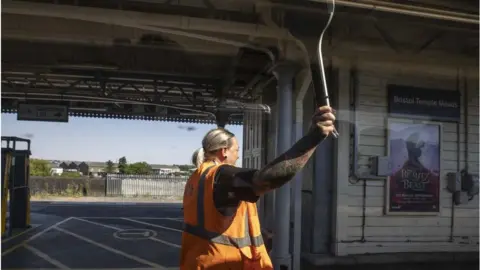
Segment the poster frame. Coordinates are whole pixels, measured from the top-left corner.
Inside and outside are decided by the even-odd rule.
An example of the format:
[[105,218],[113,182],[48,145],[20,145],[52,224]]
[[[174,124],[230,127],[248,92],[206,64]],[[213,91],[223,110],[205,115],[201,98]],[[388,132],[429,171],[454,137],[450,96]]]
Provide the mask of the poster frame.
[[390,212],[390,176],[387,177],[385,184],[385,199],[384,214],[391,216],[438,216],[441,214],[442,204],[441,196],[442,186],[442,180],[443,170],[442,166],[443,152],[443,125],[441,122],[431,121],[419,119],[408,119],[402,118],[388,117],[386,125],[387,125],[386,132],[386,148],[387,156],[390,156],[390,128],[391,124],[399,123],[404,124],[425,124],[438,126],[439,132],[439,156],[440,160],[439,169],[439,182],[440,182],[438,187],[439,191],[439,204],[438,211],[433,212]]

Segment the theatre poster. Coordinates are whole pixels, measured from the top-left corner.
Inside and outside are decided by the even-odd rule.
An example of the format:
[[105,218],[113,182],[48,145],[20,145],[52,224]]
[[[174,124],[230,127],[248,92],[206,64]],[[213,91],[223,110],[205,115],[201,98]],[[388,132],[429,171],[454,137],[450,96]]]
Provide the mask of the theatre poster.
[[387,180],[386,187],[386,214],[393,215],[437,215],[440,211],[440,177],[441,155],[441,141],[442,127],[440,123],[421,121],[414,121],[390,118],[388,122],[388,151],[390,162],[390,175]]

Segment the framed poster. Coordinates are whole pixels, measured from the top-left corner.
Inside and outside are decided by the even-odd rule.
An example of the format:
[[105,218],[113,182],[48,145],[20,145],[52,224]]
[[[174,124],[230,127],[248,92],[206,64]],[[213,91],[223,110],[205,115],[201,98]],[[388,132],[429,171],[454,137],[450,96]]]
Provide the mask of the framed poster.
[[387,145],[391,168],[390,176],[387,178],[386,189],[386,214],[393,215],[437,215],[440,211],[440,180],[442,149],[441,150],[442,134],[442,127],[440,123],[421,121],[394,119],[389,119],[388,122]]

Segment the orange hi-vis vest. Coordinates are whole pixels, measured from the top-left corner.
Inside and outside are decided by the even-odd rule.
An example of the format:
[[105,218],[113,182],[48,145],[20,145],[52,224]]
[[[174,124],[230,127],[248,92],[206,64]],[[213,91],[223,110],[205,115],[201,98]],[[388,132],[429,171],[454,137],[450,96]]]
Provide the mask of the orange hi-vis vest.
[[256,204],[242,201],[239,203],[236,213],[231,217],[223,215],[216,209],[213,198],[213,188],[215,174],[219,166],[211,162],[206,162],[194,172],[188,181],[185,189],[183,201],[184,217],[184,231],[182,235],[181,261],[180,270],[195,270],[199,269],[220,270],[228,269],[237,270],[274,269],[263,241],[257,211]]

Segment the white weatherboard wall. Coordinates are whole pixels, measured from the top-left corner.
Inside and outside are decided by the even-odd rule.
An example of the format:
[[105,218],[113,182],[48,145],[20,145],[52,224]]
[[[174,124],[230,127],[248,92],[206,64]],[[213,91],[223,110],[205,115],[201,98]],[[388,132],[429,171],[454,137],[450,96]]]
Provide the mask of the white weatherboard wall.
[[[366,186],[365,231],[364,229],[365,243],[358,242],[362,234],[363,180],[356,183],[341,183],[340,197],[347,199],[336,207],[339,215],[337,228],[337,255],[401,252],[437,252],[448,251],[455,252],[478,251],[478,238],[479,222],[478,195],[467,204],[452,207],[452,195],[446,189],[446,173],[457,171],[457,134],[456,123],[443,122],[441,169],[441,210],[439,216],[384,216],[385,198],[385,180],[367,180]],[[424,74],[413,75],[406,72],[399,72],[382,73],[377,69],[359,68],[357,83],[359,98],[356,116],[359,135],[359,154],[358,158],[359,172],[365,170],[368,156],[385,156],[387,152],[387,141],[385,130],[387,123],[387,84],[394,84],[456,91],[457,87],[456,79]],[[469,169],[470,173],[478,173],[479,161],[479,99],[478,78],[467,81],[469,99],[468,106],[468,144],[467,149]],[[462,95],[462,116],[460,130],[460,170],[465,167],[464,123],[465,119]],[[452,222],[452,214],[454,223],[453,242],[449,242]],[[463,95],[465,84],[462,76],[459,84]],[[337,179],[343,182],[347,179]],[[344,71],[343,76],[347,76]]]

